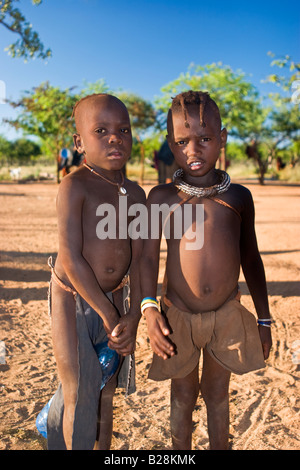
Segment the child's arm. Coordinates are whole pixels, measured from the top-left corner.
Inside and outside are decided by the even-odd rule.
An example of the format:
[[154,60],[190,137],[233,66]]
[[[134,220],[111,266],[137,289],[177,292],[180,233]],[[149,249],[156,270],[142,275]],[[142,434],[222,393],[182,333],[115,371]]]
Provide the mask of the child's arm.
[[83,238],[82,235],[82,209],[84,201],[84,190],[77,178],[74,182],[74,178],[67,178],[62,181],[59,190],[57,200],[58,228],[59,246],[59,254],[65,271],[75,289],[100,316],[103,320],[106,332],[111,332],[119,320],[119,316],[115,308],[102,290],[90,266],[82,255]]
[[[254,223],[255,215],[254,206],[251,193],[245,190],[244,204],[244,208],[242,212],[242,219],[240,245],[241,255],[241,263],[246,282],[251,296],[253,300],[257,314],[258,319],[266,319],[270,318],[266,280],[264,268],[260,254],[258,249]],[[259,325],[259,331],[263,348],[264,358],[267,359],[269,355],[272,344],[271,333],[271,328]]]
[[[126,355],[133,353],[136,345],[136,337],[138,325],[141,317],[140,309],[141,297],[140,268],[140,263],[142,255],[143,243],[143,239],[139,237],[136,239],[131,238],[131,250],[130,279],[130,307],[128,313],[120,318],[118,324],[110,335],[108,335],[110,340],[109,346],[116,350],[119,354]],[[146,196],[144,190],[138,186],[131,188],[133,199],[144,208],[146,204]]]
[[[142,258],[140,266],[141,268],[141,282],[142,296],[143,298],[148,297],[156,298],[159,268],[160,246],[162,233],[161,222],[159,229],[159,239],[152,239],[151,234],[151,204],[160,204],[163,202],[159,200],[159,188],[154,188],[150,193],[147,200],[148,218],[148,238],[144,242]],[[165,359],[174,354],[174,348],[167,336],[171,333],[164,318],[156,308],[149,307],[143,312],[146,318],[150,342],[153,352]]]
[[110,340],[109,345],[111,348],[116,350],[120,355],[128,355],[134,352],[136,344],[136,337],[138,325],[141,317],[140,310],[141,297],[140,274],[139,266],[142,254],[143,239],[138,239],[136,240],[132,240],[132,259],[130,267],[130,307],[128,313],[120,317],[118,325],[114,329],[112,333],[108,336]]

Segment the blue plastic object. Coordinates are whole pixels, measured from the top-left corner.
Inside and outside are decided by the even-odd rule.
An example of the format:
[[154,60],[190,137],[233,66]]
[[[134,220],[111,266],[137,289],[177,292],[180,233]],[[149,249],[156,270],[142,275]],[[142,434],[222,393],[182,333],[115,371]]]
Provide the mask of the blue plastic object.
[[[116,351],[109,348],[107,341],[98,344],[94,346],[101,368],[102,372],[102,376],[101,389],[102,390],[111,377],[114,375],[118,368],[120,361],[119,356]],[[49,401],[44,407],[38,415],[36,419],[36,426],[39,433],[45,438],[47,438],[47,420],[50,407],[53,397]]]
[[36,419],[36,426],[39,433],[45,438],[47,438],[47,420],[50,407],[53,397],[49,400],[49,401],[44,407],[38,415]]
[[102,376],[101,391],[111,377],[114,375],[118,368],[120,360],[119,356],[116,351],[109,348],[107,341],[98,344],[94,346],[94,348],[97,354],[102,371]]

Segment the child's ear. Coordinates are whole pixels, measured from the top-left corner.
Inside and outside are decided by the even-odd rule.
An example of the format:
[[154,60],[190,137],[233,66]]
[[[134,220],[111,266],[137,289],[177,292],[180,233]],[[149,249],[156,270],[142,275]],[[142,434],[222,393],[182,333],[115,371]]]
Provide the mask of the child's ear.
[[75,134],[74,133],[73,138],[74,145],[79,153],[83,154],[85,152],[83,143],[80,135],[79,134]]
[[227,129],[225,128],[224,127],[221,131],[220,138],[221,136],[221,148],[224,148],[227,142]]

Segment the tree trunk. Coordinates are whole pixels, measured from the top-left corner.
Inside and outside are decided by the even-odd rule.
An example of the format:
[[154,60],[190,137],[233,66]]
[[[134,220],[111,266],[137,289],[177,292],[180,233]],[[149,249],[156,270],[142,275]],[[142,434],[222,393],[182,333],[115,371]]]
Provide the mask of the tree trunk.
[[140,139],[139,136],[136,137],[140,145],[141,152],[140,165],[140,171],[139,184],[141,184],[141,186],[144,182],[144,174],[145,156],[145,149],[141,139]]
[[259,177],[258,177],[260,185],[264,185],[264,176],[266,172],[267,168],[267,162],[263,161],[260,153],[257,148],[257,143],[253,140],[251,144],[247,146],[246,151],[247,156],[252,159],[255,160],[258,165],[259,173]]
[[60,149],[59,145],[56,145],[56,150],[55,148],[56,156],[57,172],[57,181],[58,185],[60,183],[60,179],[59,168],[60,164],[59,159]]
[[140,184],[142,185],[144,182],[144,168],[145,162],[144,164],[145,156],[145,152],[143,144],[141,144],[141,160],[140,177]]

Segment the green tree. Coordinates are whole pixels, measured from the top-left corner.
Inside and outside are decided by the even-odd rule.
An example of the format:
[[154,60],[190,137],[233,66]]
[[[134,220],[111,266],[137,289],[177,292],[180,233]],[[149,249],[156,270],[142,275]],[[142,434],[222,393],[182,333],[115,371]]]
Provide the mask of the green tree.
[[[8,101],[12,106],[20,110],[18,117],[14,120],[10,119],[3,120],[17,129],[21,129],[25,135],[37,136],[41,139],[43,151],[49,155],[54,155],[58,158],[60,150],[65,147],[73,146],[72,140],[72,136],[75,131],[74,121],[71,117],[72,110],[75,103],[79,96],[72,93],[72,89],[61,90],[60,88],[51,86],[48,81],[25,93],[18,102]],[[59,173],[57,169],[57,177],[59,182]]]
[[12,143],[5,138],[4,136],[0,135],[0,158],[1,164],[5,163],[10,162],[11,155],[12,151]]
[[109,86],[107,84],[105,80],[106,79],[101,78],[93,82],[84,82],[84,87],[81,91],[80,94],[80,98],[91,94],[108,93],[113,93]]
[[144,178],[145,156],[145,148],[144,141],[147,132],[156,123],[156,115],[155,110],[151,102],[148,101],[135,94],[121,91],[114,94],[126,105],[130,116],[133,136],[138,142],[140,146],[140,175],[139,180],[140,184],[143,184]]
[[14,141],[9,141],[4,137],[0,135],[0,160],[2,164],[9,164],[7,165],[16,164],[25,164],[33,158],[35,158],[41,155],[41,151],[40,146],[36,143],[30,140],[23,138],[17,139]]
[[268,55],[273,58],[271,63],[271,67],[276,66],[283,70],[285,75],[271,74],[266,78],[266,82],[274,83],[282,90],[288,94],[284,97],[281,93],[281,99],[285,98],[285,100],[291,101],[295,104],[299,104],[300,100],[299,85],[298,83],[298,92],[295,97],[291,96],[292,92],[294,83],[300,80],[300,63],[297,63],[292,60],[291,56],[287,55],[283,57],[276,59],[274,53],[268,51]]
[[[246,143],[255,142],[259,140],[261,133],[267,114],[267,110],[263,108],[261,99],[258,91],[241,70],[233,71],[230,66],[220,63],[204,65],[205,66],[191,64],[187,72],[182,74],[176,79],[161,88],[162,96],[156,98],[155,103],[156,107],[160,113],[161,120],[161,113],[166,113],[170,106],[172,97],[184,91],[190,90],[199,90],[209,92],[211,97],[217,102],[221,113],[223,126],[227,128],[230,136]],[[225,163],[226,157],[224,149],[220,156],[220,167],[225,170]]]
[[23,138],[15,140],[12,144],[12,157],[15,161],[19,163],[19,164],[26,163],[32,159],[34,159],[41,155],[41,150],[40,146],[36,143],[30,140]]
[[[18,8],[13,7],[18,0],[0,0],[0,24],[12,32],[18,35],[19,39],[15,42],[7,47],[6,49],[11,56],[19,58],[23,57],[26,62],[28,59],[37,58],[46,59],[51,57],[51,51],[49,48],[45,50],[44,46],[40,40],[38,33],[32,30],[32,26],[25,18]],[[43,0],[32,0],[33,5],[40,5]]]
[[[147,131],[155,122],[156,113],[151,103],[136,95],[122,91],[112,92],[102,78],[94,83],[87,83],[83,89],[77,93],[73,93],[73,88],[62,90],[60,88],[51,86],[48,81],[25,93],[18,102],[9,101],[10,105],[20,110],[20,112],[16,119],[8,119],[3,120],[17,129],[22,129],[25,135],[31,135],[39,137],[42,143],[42,150],[49,155],[55,155],[57,159],[62,148],[72,146],[72,136],[75,131],[75,126],[74,121],[71,117],[72,110],[76,101],[89,94],[96,93],[111,93],[120,98],[127,107],[130,115],[132,128],[134,137],[139,143],[141,151],[141,173],[140,180],[143,181],[144,175],[144,167],[145,151],[143,141]],[[57,178],[59,182],[59,171],[57,171]]]
[[[269,98],[272,104],[272,108],[269,115],[270,124],[267,142],[272,160],[277,157],[278,153],[287,148],[292,149],[291,162],[295,163],[299,158],[300,131],[299,127],[300,117],[299,109],[300,97],[300,63],[295,63],[289,55],[272,60],[271,65],[281,69],[283,73],[279,74],[273,73],[266,78],[265,82],[276,84],[280,90],[276,93],[269,93]],[[269,51],[269,55],[274,59],[275,55]]]
[[155,100],[156,106],[161,110],[166,112],[170,106],[172,97],[176,94],[190,89],[195,90],[207,91],[219,106],[223,124],[229,131],[232,136],[237,137],[243,140],[255,136],[265,117],[261,115],[261,100],[257,89],[246,77],[245,73],[240,70],[234,72],[231,67],[227,65],[213,63],[204,66],[191,64],[187,72],[181,75],[161,89],[163,96]]

